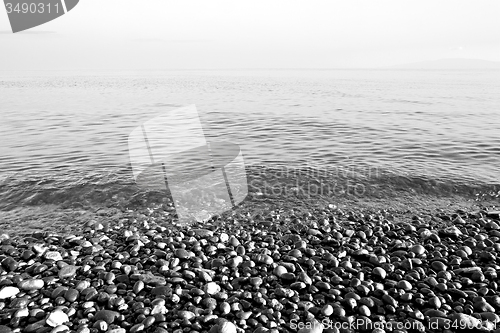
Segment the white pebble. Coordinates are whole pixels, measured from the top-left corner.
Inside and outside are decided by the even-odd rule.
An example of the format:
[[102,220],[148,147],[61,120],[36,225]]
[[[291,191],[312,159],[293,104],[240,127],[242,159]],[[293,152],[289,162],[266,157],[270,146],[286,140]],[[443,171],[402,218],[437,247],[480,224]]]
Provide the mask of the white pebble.
[[66,313],[60,310],[54,310],[53,313],[52,311],[46,321],[46,324],[52,327],[56,327],[61,325],[67,322],[69,322],[69,318]]
[[221,288],[217,283],[213,282],[208,282],[204,287],[204,291],[206,294],[213,295],[221,291]]
[[0,290],[0,299],[7,299],[12,297],[18,294],[20,291],[17,287],[7,286]]

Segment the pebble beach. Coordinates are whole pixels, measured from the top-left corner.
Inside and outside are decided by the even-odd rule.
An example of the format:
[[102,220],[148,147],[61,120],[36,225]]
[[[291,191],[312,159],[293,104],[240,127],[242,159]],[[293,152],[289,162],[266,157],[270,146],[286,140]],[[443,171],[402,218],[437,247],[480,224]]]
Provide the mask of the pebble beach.
[[[244,333],[277,332],[324,333],[500,332],[500,299],[498,280],[500,247],[498,74],[486,71],[308,70],[233,71],[83,72],[7,73],[0,82],[2,99],[0,198],[0,333],[90,333]],[[127,139],[134,129],[149,120],[180,107],[196,104],[206,141],[237,143],[241,147],[247,172],[248,196],[239,206],[205,220],[179,225],[176,221],[176,210],[168,193],[140,188],[134,180]]]
[[348,210],[346,205],[322,204],[299,207],[285,207],[278,203],[255,214],[245,206],[202,223],[180,226],[165,218],[164,207],[120,211],[113,209],[102,211],[72,234],[58,232],[54,230],[1,236],[0,257],[0,332],[105,332],[114,333],[137,332],[224,332],[311,332],[500,332],[500,299],[498,284],[500,241],[500,211],[486,208],[476,210],[446,209],[423,214],[371,208]]

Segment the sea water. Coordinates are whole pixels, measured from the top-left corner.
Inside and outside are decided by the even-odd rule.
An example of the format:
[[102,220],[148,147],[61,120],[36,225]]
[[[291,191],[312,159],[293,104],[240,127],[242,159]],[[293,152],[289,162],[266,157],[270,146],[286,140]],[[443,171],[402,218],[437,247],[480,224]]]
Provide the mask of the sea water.
[[[133,180],[128,151],[128,135],[145,121],[179,107],[196,104],[207,141],[226,141],[240,145],[251,180],[270,177],[286,183],[310,178],[330,188],[340,179],[359,185],[371,184],[371,188],[390,196],[391,188],[401,188],[418,193],[479,195],[486,192],[494,196],[500,188],[500,71],[344,70],[201,70],[193,71],[83,72],[0,72],[0,209],[5,211],[20,207],[69,204],[110,206],[125,201],[139,191]],[[251,192],[263,192],[262,181],[248,185]],[[369,196],[377,193],[360,189],[350,195]],[[333,191],[334,195],[342,195],[346,191]]]

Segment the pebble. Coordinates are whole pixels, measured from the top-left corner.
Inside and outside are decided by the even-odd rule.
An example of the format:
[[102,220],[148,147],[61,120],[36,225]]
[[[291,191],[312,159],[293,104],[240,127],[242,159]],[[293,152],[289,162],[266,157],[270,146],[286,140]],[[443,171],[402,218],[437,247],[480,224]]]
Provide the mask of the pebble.
[[424,254],[426,250],[425,249],[422,245],[418,244],[416,245],[415,245],[409,250],[412,252],[416,254],[417,255],[422,255]]
[[63,259],[60,253],[56,251],[49,251],[44,254],[44,258],[48,260],[60,261],[64,260]]
[[[79,236],[64,237],[39,233],[27,237],[2,240],[0,246],[0,325],[13,325],[29,333],[63,332],[67,328],[78,333],[107,332],[203,332],[212,326],[211,332],[277,332],[293,319],[312,324],[299,329],[301,333],[331,331],[319,325],[323,319],[348,322],[357,320],[368,328],[369,321],[413,321],[422,323],[420,328],[433,323],[442,328],[455,319],[474,324],[480,319],[494,323],[499,321],[500,298],[497,277],[500,232],[483,213],[469,216],[462,213],[464,224],[455,215],[442,218],[454,222],[457,229],[436,227],[426,218],[419,217],[410,223],[396,223],[381,213],[359,216],[355,213],[342,214],[337,208],[304,214],[267,217],[233,216],[197,224],[194,228],[161,225],[155,222],[166,219],[165,214],[153,219],[146,216],[156,210],[145,210],[118,228],[90,221]],[[225,223],[227,219],[239,222],[233,225]]]
[[73,265],[66,265],[60,269],[58,275],[60,279],[66,279],[74,277],[77,271],[78,267],[77,267]]
[[375,267],[372,272],[373,275],[380,279],[385,279],[387,275],[386,271],[383,268],[379,267]]
[[397,283],[397,287],[404,290],[405,291],[409,291],[413,288],[412,287],[411,283],[405,280],[402,280]]
[[118,318],[119,313],[115,311],[107,310],[101,310],[97,311],[94,317],[95,320],[101,320],[105,322],[109,325],[113,323],[115,320],[117,316]]
[[27,291],[38,290],[43,288],[45,283],[44,284],[44,280],[40,279],[31,279],[27,280],[20,281],[17,286],[22,290]]
[[176,249],[175,252],[175,256],[179,258],[180,259],[187,259],[191,257],[191,253],[184,249]]
[[69,318],[66,313],[65,313],[61,310],[55,310],[51,312],[46,320],[46,324],[52,327],[56,327],[61,325],[67,322],[69,322]]
[[215,282],[210,282],[204,285],[203,290],[206,294],[210,295],[214,295],[220,292],[221,291],[221,287]]
[[5,287],[3,287],[0,291],[0,300],[5,299],[7,299],[13,297],[19,293],[20,291],[17,287],[7,286]]
[[447,267],[443,262],[439,261],[433,261],[431,264],[431,268],[437,272],[446,271]]

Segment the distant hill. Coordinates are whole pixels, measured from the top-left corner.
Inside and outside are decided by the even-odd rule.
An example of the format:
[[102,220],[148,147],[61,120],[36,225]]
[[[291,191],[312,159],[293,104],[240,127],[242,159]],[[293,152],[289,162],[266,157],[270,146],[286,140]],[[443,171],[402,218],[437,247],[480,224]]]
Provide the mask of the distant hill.
[[500,62],[494,61],[483,60],[475,59],[468,59],[455,58],[451,59],[443,59],[431,61],[426,61],[394,66],[388,68],[395,69],[433,69],[437,70],[442,69],[500,69]]

